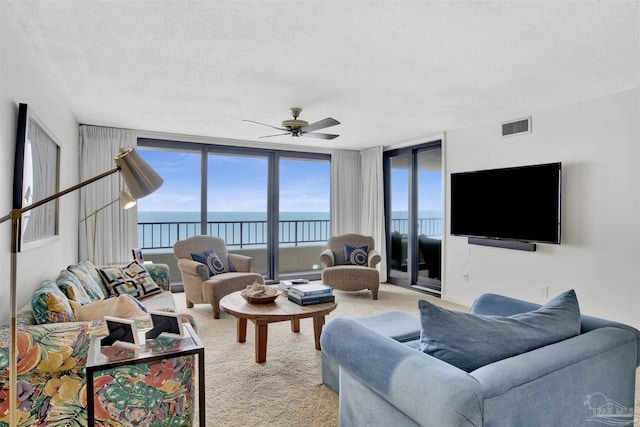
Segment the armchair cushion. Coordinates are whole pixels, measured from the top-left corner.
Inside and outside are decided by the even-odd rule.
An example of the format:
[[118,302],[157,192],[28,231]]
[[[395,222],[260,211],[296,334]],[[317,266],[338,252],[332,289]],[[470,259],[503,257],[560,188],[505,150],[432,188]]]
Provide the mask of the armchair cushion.
[[345,259],[345,264],[350,265],[357,265],[366,266],[368,263],[368,255],[369,249],[368,245],[363,245],[359,246],[347,244],[344,245]]
[[32,297],[31,304],[35,319],[38,324],[66,322],[75,322],[75,316],[67,298],[54,282],[50,280],[44,280],[39,288],[35,291]]
[[161,293],[162,289],[152,280],[150,275],[144,267],[135,260],[126,267],[107,267],[99,268],[98,271],[107,287],[110,294],[115,295],[129,294],[137,298],[140,298]]
[[209,277],[217,274],[223,273],[227,271],[222,261],[215,251],[211,250],[204,250],[206,251],[195,253],[191,253],[191,257],[193,260],[206,265],[209,271]]
[[507,317],[477,315],[453,311],[442,308],[423,300],[418,301],[421,320],[421,350],[426,353],[468,372],[488,364],[576,336],[580,334],[580,312],[575,292],[571,290],[556,297],[543,306],[536,310]]

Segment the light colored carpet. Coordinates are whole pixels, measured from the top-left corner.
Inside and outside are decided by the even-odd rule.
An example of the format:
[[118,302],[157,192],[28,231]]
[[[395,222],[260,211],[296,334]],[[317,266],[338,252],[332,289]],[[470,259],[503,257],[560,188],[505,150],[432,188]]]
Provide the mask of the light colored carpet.
[[[179,311],[192,313],[198,323],[198,334],[205,345],[206,375],[206,413],[208,426],[283,426],[338,426],[338,396],[322,384],[321,373],[320,352],[315,350],[312,319],[302,319],[300,333],[291,333],[289,321],[270,324],[268,331],[267,363],[259,364],[254,361],[254,327],[250,321],[247,330],[247,341],[242,344],[236,342],[236,318],[222,312],[220,319],[214,320],[210,306],[201,303],[190,310],[185,308],[184,294],[176,292],[175,297]],[[338,308],[325,319],[327,323],[338,317],[360,317],[395,309],[417,314],[417,300],[425,299],[445,307],[463,311],[467,309],[418,292],[382,283],[379,292],[379,300],[373,301],[369,291],[353,292],[335,291]],[[635,414],[640,414],[640,368],[637,372]]]

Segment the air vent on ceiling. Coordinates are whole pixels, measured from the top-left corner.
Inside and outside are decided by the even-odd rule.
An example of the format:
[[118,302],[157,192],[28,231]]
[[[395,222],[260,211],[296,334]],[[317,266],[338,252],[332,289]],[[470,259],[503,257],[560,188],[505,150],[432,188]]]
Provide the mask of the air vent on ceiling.
[[502,137],[512,136],[527,133],[531,133],[531,116],[526,118],[520,119],[502,123]]

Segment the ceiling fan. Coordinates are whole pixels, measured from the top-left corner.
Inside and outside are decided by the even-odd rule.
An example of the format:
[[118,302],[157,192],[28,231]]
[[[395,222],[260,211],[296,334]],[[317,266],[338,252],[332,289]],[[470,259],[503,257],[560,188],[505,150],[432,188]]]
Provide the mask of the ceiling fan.
[[326,118],[311,124],[307,122],[308,121],[297,119],[303,109],[296,107],[290,109],[293,119],[285,120],[282,122],[280,127],[270,125],[250,120],[242,120],[244,121],[270,127],[285,132],[277,134],[262,136],[259,138],[264,138],[285,135],[290,135],[294,137],[308,136],[309,137],[332,140],[339,136],[338,134],[317,133],[313,131],[341,124],[340,122],[332,118]]

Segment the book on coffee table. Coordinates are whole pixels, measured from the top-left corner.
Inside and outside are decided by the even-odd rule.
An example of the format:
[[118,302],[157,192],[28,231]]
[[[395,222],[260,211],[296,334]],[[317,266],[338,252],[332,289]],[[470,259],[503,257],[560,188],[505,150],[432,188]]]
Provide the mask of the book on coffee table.
[[292,284],[289,288],[289,293],[293,293],[295,295],[300,296],[319,295],[332,294],[332,288],[326,285],[317,283],[310,283],[306,284]]
[[326,303],[331,302],[335,302],[335,298],[333,294],[316,295],[304,296],[302,297],[291,293],[291,292],[287,296],[288,300],[302,306],[309,305]]

